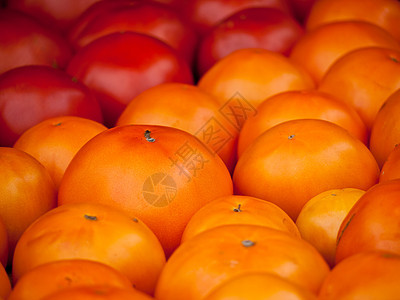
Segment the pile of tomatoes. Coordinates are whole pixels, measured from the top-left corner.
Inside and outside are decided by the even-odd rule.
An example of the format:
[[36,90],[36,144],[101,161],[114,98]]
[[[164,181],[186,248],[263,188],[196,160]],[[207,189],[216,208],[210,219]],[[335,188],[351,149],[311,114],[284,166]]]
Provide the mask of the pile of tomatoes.
[[86,0],[3,0],[0,4],[0,255],[0,299],[157,299],[161,300],[286,299],[397,299],[400,294],[400,95],[400,2],[395,0]]

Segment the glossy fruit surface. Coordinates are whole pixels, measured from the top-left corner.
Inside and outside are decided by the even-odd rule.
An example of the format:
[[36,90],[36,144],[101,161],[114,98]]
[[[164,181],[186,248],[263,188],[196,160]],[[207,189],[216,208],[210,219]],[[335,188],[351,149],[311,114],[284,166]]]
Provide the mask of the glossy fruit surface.
[[277,275],[314,293],[318,292],[321,283],[329,271],[329,267],[316,249],[303,240],[283,231],[256,225],[237,225],[226,225],[214,228],[199,234],[181,245],[171,256],[163,269],[156,287],[155,297],[160,300],[173,299],[201,299],[215,287],[234,277],[251,272],[267,272]]
[[120,211],[101,204],[75,203],[60,206],[50,211],[34,222],[23,234],[17,244],[14,255],[12,274],[14,282],[18,283],[19,278],[34,268],[49,262],[67,259],[90,259],[111,266],[125,275],[136,288],[152,295],[159,274],[165,263],[165,256],[159,241],[154,234],[141,220],[129,217]]
[[106,204],[122,210],[132,217],[137,217],[150,227],[157,236],[163,246],[168,257],[179,244],[183,230],[191,216],[206,203],[218,197],[233,194],[232,180],[229,172],[221,158],[211,153],[202,142],[189,133],[171,127],[151,125],[125,125],[115,127],[99,134],[80,149],[71,162],[65,173],[59,189],[58,204],[82,202],[97,204]]
[[249,148],[240,156],[233,175],[235,193],[256,197],[275,203],[295,220],[305,203],[310,199],[320,193],[329,189],[351,187],[366,190],[378,181],[379,169],[374,157],[367,147],[360,141],[352,136],[342,127],[327,121],[315,119],[300,119],[285,122],[272,127],[257,138]]

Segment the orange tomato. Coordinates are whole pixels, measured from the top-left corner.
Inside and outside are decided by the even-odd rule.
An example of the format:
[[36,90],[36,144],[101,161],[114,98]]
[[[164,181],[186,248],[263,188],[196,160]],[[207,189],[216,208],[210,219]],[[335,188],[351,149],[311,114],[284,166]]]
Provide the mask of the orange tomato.
[[365,125],[354,108],[337,99],[332,95],[315,90],[301,90],[297,91],[288,91],[277,94],[266,99],[258,106],[256,116],[246,119],[239,134],[238,143],[238,156],[240,156],[249,145],[260,135],[268,129],[282,122],[295,119],[320,119],[330,121],[346,129],[357,138],[367,145],[368,138],[367,130]]
[[277,125],[266,131],[253,142],[240,157],[234,171],[233,178],[235,193],[256,197],[275,203],[285,211],[295,221],[306,201],[326,190],[350,187],[365,190],[377,183],[380,170],[371,152],[362,142],[351,135],[348,131],[333,123],[324,120],[312,119],[291,120]]
[[63,175],[69,163],[78,150],[90,139],[99,133],[107,129],[104,125],[93,120],[72,116],[62,116],[48,119],[47,119],[32,127],[23,133],[14,144],[14,148],[19,149],[33,156],[46,167],[55,183],[57,190],[61,181]]
[[391,35],[387,31],[376,25],[363,21],[344,21],[325,24],[309,31],[301,37],[299,41],[295,44],[289,57],[294,61],[304,67],[318,84],[333,63],[339,58],[350,51],[361,48],[374,46],[393,49],[400,50],[400,43]]
[[400,210],[398,209],[400,204],[400,178],[388,181],[379,183],[368,190],[366,192],[351,209],[342,223],[338,232],[336,254],[335,261],[338,263],[348,257],[364,251],[373,250],[379,250],[388,251],[400,254]]
[[88,259],[109,265],[124,274],[136,288],[149,294],[153,293],[156,282],[165,262],[165,256],[160,243],[154,234],[141,220],[127,216],[120,211],[100,204],[76,203],[62,205],[48,212],[36,220],[22,235],[17,244],[14,254],[12,269],[12,276],[15,283],[26,273],[36,267],[49,262],[67,259]]
[[[397,89],[385,99],[383,99],[383,103],[377,113],[372,126],[369,146],[379,165],[382,167],[395,147],[400,143],[400,122],[399,118],[400,108],[400,84]],[[396,64],[400,69],[400,62]],[[381,98],[384,98],[383,94]]]
[[132,217],[137,217],[152,229],[162,244],[168,257],[179,244],[184,228],[192,215],[204,204],[218,197],[233,194],[233,186],[230,174],[226,166],[219,156],[214,154],[196,137],[186,132],[176,128],[153,125],[126,125],[115,127],[105,131],[92,139],[80,149],[71,162],[65,173],[59,189],[59,204],[82,202],[98,204],[106,204],[122,210]]
[[128,299],[137,300],[148,300],[155,299],[150,296],[138,290],[133,289],[121,288],[116,287],[107,285],[100,285],[98,286],[87,286],[77,287],[65,290],[60,291],[47,296],[42,300],[72,300],[70,299],[79,300],[125,300],[123,299],[130,300]]
[[279,230],[282,230],[291,234],[296,237],[300,237],[299,230],[293,221],[283,210],[273,203],[260,199],[252,197],[236,195],[232,195],[218,198],[206,204],[195,213],[189,221],[183,233],[181,243],[204,231],[215,227],[230,224],[251,224],[265,226]]
[[296,221],[296,224],[301,234],[302,238],[312,244],[322,255],[332,268],[335,264],[335,256],[337,235],[342,222],[352,207],[365,192],[363,190],[351,188],[345,188],[343,189],[334,189],[325,191],[319,194],[307,201],[300,212]]
[[321,287],[318,299],[323,300],[352,299],[362,299],[366,300],[379,299],[397,299],[400,294],[400,255],[389,252],[381,251],[367,251],[356,254],[341,261],[326,277]]
[[385,49],[378,47],[367,47],[362,49],[358,49],[344,55],[333,64],[320,83],[319,90],[333,95],[350,105],[359,113],[367,128],[370,132],[377,114],[381,106],[390,95],[400,88],[400,50]]
[[397,144],[395,147],[389,154],[381,169],[380,177],[379,178],[379,182],[382,182],[394,179],[400,179],[400,148]]
[[155,298],[160,300],[203,299],[212,289],[236,276],[252,272],[268,272],[279,276],[312,292],[317,293],[322,282],[329,271],[329,267],[317,250],[308,243],[286,232],[262,226],[243,224],[236,224],[216,227],[203,232],[186,241],[172,254],[162,271],[156,289]]
[[20,150],[9,147],[0,147],[0,217],[6,226],[8,238],[8,263],[12,263],[12,258],[16,243],[22,234],[30,224],[43,214],[56,206],[56,190],[53,182],[48,172],[43,165],[30,155]]
[[400,42],[400,3],[396,0],[365,0],[361,1],[357,0],[318,0],[312,7],[306,21],[306,28],[309,30],[313,29],[324,24],[347,20],[361,20],[372,23],[386,30]]
[[237,50],[220,60],[201,77],[198,83],[200,88],[216,96],[219,101],[221,108],[221,113],[239,130],[246,119],[250,116],[255,115],[258,105],[268,97],[281,92],[290,90],[311,89],[315,87],[314,83],[307,72],[285,56],[279,53],[263,49],[252,48]]
[[203,300],[228,300],[232,299],[239,300],[280,300],[284,299],[301,300],[315,300],[317,299],[316,295],[306,289],[300,287],[283,278],[271,273],[254,272],[252,273],[247,273],[233,277],[216,286]]
[[131,101],[122,113],[117,121],[117,125],[139,124],[160,125],[174,127],[188,132],[194,135],[202,141],[212,153],[218,154],[225,163],[231,172],[236,162],[237,132],[220,113],[220,104],[213,96],[207,93],[196,86],[179,83],[164,83],[148,89],[140,94]]
[[12,291],[7,300],[20,300],[41,299],[53,293],[64,290],[80,286],[107,285],[127,289],[132,288],[132,283],[124,274],[110,266],[93,260],[79,259],[67,259],[63,260],[52,261],[35,267],[24,274],[14,286]]

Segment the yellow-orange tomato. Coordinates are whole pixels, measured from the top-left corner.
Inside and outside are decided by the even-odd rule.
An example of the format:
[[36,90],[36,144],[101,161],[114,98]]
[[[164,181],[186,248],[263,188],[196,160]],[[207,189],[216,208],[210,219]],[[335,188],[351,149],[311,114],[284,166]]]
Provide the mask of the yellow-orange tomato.
[[160,125],[174,127],[188,132],[194,135],[202,141],[209,149],[213,153],[218,154],[225,163],[231,172],[236,162],[237,132],[229,123],[219,111],[221,107],[219,103],[215,97],[196,86],[180,83],[164,83],[148,89],[140,94],[131,101],[122,113],[117,121],[117,125],[137,124]]
[[366,146],[343,128],[331,122],[315,119],[291,120],[277,125],[264,132],[250,145],[240,157],[234,171],[233,178],[235,193],[261,198],[276,204],[295,220],[306,202],[313,197],[325,190],[350,187],[365,190],[377,183],[380,170],[372,154]]
[[[391,35],[387,31],[376,25],[363,21],[350,20],[325,24],[309,31],[301,37],[299,41],[295,44],[289,57],[294,61],[304,67],[310,74],[315,81],[319,84],[325,74],[335,61],[345,54],[356,49],[373,46],[386,48],[400,50],[400,43]],[[342,87],[335,87],[339,89]]]
[[55,183],[57,190],[65,170],[73,157],[80,148],[90,139],[99,133],[107,129],[104,125],[95,121],[75,116],[62,116],[48,119],[47,119],[32,127],[23,133],[14,144],[14,147],[30,154],[46,167]]
[[279,276],[312,292],[317,293],[323,280],[329,271],[329,267],[323,258],[315,248],[308,243],[286,232],[258,225],[240,224],[219,226],[205,231],[182,243],[170,257],[162,271],[156,289],[155,298],[160,300],[203,299],[212,289],[235,276],[251,272],[268,272]]
[[331,272],[326,277],[321,287],[318,299],[323,300],[352,299],[361,299],[365,300],[380,299],[398,299],[400,292],[400,255],[389,252],[381,251],[366,251],[354,255],[345,259],[335,266]]
[[239,300],[280,300],[284,299],[299,300],[316,300],[317,296],[308,290],[290,282],[290,281],[271,273],[255,272],[251,272],[233,277],[216,286],[203,300],[228,300],[232,299]]
[[379,250],[388,251],[400,254],[400,179],[396,179],[380,183],[367,190],[366,192],[351,209],[341,224],[338,235],[335,261],[338,263],[348,257],[364,251],[373,250]]
[[253,117],[247,119],[244,123],[239,135],[238,144],[238,156],[240,156],[249,145],[261,134],[268,129],[282,122],[295,119],[323,119],[334,123],[346,129],[352,134],[366,144],[368,140],[367,130],[365,125],[358,114],[353,107],[337,99],[332,95],[315,90],[300,90],[298,91],[290,91],[279,93],[264,100],[257,108],[257,114]]
[[296,221],[296,224],[301,234],[302,238],[310,243],[320,252],[331,267],[335,266],[335,256],[337,235],[342,222],[352,207],[365,192],[363,190],[351,188],[345,188],[343,189],[334,189],[322,192],[305,203]]
[[104,284],[105,285],[93,286],[87,286],[77,287],[61,291],[48,295],[41,300],[72,300],[70,299],[79,300],[130,300],[128,299],[137,300],[148,300],[155,299],[150,296],[138,290],[131,288],[122,288],[108,285]]
[[[400,141],[400,120],[399,116],[400,112],[400,84],[397,89],[385,99],[383,99],[383,103],[376,115],[376,116],[372,125],[369,147],[381,168],[382,167],[389,155]],[[400,63],[396,64],[400,67]]]
[[219,156],[213,153],[196,137],[184,131],[171,127],[152,125],[125,125],[112,128],[98,135],[85,144],[75,156],[66,171],[60,186],[58,200],[59,204],[83,202],[96,204],[100,203],[112,206],[122,210],[132,217],[137,217],[150,227],[159,239],[168,257],[179,244],[184,228],[192,215],[206,203],[218,197],[233,194],[233,186],[230,174],[226,166]]
[[201,208],[191,217],[183,233],[181,243],[204,231],[218,226],[230,224],[251,224],[265,226],[291,233],[293,236],[300,237],[299,230],[291,218],[280,208],[276,205],[268,201],[252,197],[236,195],[232,195],[218,198],[208,203]]
[[30,155],[18,149],[7,147],[0,147],[0,216],[6,227],[7,231],[9,248],[8,263],[11,263],[14,250],[16,244],[21,235],[31,223],[43,214],[56,206],[56,189],[49,173],[42,164]]
[[315,28],[324,24],[347,20],[361,20],[372,23],[386,30],[400,42],[400,3],[395,0],[362,0],[318,0],[312,7],[306,21],[306,28],[309,30]]
[[129,217],[120,211],[100,204],[76,203],[72,204],[65,204],[49,211],[36,220],[22,235],[17,244],[14,255],[12,273],[13,279],[18,285],[18,280],[29,271],[36,267],[48,262],[67,259],[91,259],[109,265],[124,274],[136,288],[147,293],[152,294],[160,272],[165,263],[165,256],[161,244],[151,230],[139,219]]
[[107,285],[122,288],[132,288],[132,283],[123,273],[108,265],[94,260],[78,259],[67,259],[48,262],[33,268],[24,274],[13,287],[11,294],[9,296],[8,300],[20,300],[41,299],[55,292],[79,286],[98,285]]
[[321,91],[334,95],[338,99],[345,102],[357,110],[370,132],[377,114],[380,108],[390,95],[400,88],[400,50],[395,50],[376,47],[365,47],[367,48],[357,49],[344,55],[334,63],[322,79],[318,88]]

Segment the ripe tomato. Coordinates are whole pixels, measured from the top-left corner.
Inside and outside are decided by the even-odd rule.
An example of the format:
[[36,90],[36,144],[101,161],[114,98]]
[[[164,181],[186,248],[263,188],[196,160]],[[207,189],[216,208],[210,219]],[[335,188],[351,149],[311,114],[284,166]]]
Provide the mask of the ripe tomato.
[[250,224],[264,226],[287,232],[296,237],[300,237],[300,232],[291,218],[280,208],[276,205],[268,201],[252,197],[236,195],[228,195],[230,196],[220,197],[206,204],[193,215],[186,226],[182,236],[181,244],[196,235],[209,229],[220,226],[230,224]]
[[88,87],[63,71],[46,66],[31,65],[12,69],[0,75],[0,145],[5,146],[12,146],[22,133],[33,126],[49,118],[64,115],[71,115],[91,119],[98,122],[102,122],[103,118],[98,101]]
[[317,296],[308,290],[290,282],[290,281],[268,272],[249,272],[231,278],[216,286],[203,300],[227,300],[231,299],[250,300],[278,300],[282,299],[303,300],[317,300]]
[[[169,6],[154,2],[146,2],[120,1],[114,2],[108,0],[97,3],[91,14],[84,15],[80,18],[75,26],[77,29],[72,28],[70,31],[70,40],[75,49],[79,49],[98,38],[114,32],[125,32],[130,31],[144,33],[159,39],[169,45],[177,51],[180,57],[184,58],[191,66],[193,62],[195,49],[197,42],[197,36],[190,23],[183,19],[178,12]],[[79,30],[79,34],[75,33]]]
[[61,0],[7,0],[7,4],[9,8],[20,11],[33,17],[48,26],[55,27],[59,30],[65,32],[78,17],[83,12],[94,3],[100,0],[81,0],[77,1]]
[[306,22],[306,28],[309,30],[315,28],[324,24],[347,20],[361,20],[369,22],[379,26],[386,30],[400,42],[400,5],[399,1],[393,0],[365,0],[361,1],[357,0],[318,0],[312,7]]
[[56,206],[57,193],[52,180],[47,170],[34,158],[30,155],[20,150],[9,147],[0,147],[0,184],[0,217],[3,220],[7,230],[9,250],[8,251],[8,265],[11,265],[13,255],[16,244],[22,234],[27,228],[32,223],[39,217]]
[[187,1],[182,4],[182,14],[193,23],[195,29],[201,36],[208,32],[212,27],[231,15],[243,9],[251,7],[272,7],[277,8],[287,13],[291,14],[291,8],[286,0],[190,0],[192,1]]
[[127,32],[123,33],[117,32],[97,39],[85,47],[79,50],[71,60],[67,68],[67,72],[87,85],[94,93],[101,105],[105,121],[105,125],[109,127],[114,126],[116,121],[128,103],[141,92],[160,83],[171,82],[193,83],[193,75],[186,61],[177,55],[175,50],[163,42],[153,37],[141,33]]
[[400,294],[400,255],[384,251],[366,251],[354,255],[345,259],[335,266],[332,270],[326,277],[319,292],[318,299],[323,300],[352,299],[363,299],[367,300],[378,299],[397,299]]
[[89,119],[73,116],[61,116],[47,119],[32,127],[27,130],[18,138],[13,147],[21,150],[35,157],[39,162],[43,164],[50,174],[55,184],[57,191],[66,168],[74,156],[83,145],[93,137],[99,133],[107,129],[104,125]]
[[318,194],[329,189],[333,189],[350,187],[365,190],[377,183],[379,176],[379,167],[374,157],[365,144],[353,136],[346,130],[332,122],[316,119],[298,119],[281,123],[264,132],[249,146],[239,158],[233,174],[235,193],[256,197],[270,201],[278,205],[295,220],[306,202]]
[[[370,149],[381,168],[388,159],[389,155],[400,142],[400,121],[399,117],[400,109],[400,80],[399,83],[393,86],[394,92],[386,98],[384,93],[379,99],[384,102],[380,107],[372,124],[370,139]],[[396,66],[400,71],[400,52],[397,55],[399,62],[390,61],[390,57],[386,57],[388,63]],[[384,62],[382,60],[379,65],[381,68]],[[382,81],[382,84],[387,84],[389,81]],[[392,77],[394,69],[393,71],[388,76]],[[391,57],[395,60],[395,55]],[[373,91],[377,91],[377,87],[376,89]],[[385,89],[387,92],[388,88]]]
[[20,300],[41,299],[55,292],[79,286],[97,285],[101,285],[105,284],[121,288],[131,288],[133,283],[121,272],[114,268],[106,264],[97,261],[86,259],[66,259],[45,263],[32,269],[23,275],[14,286],[8,300]]
[[375,250],[379,250],[388,251],[400,254],[400,212],[399,208],[400,204],[400,179],[395,179],[383,182],[375,185],[364,194],[351,209],[342,223],[338,232],[336,254],[335,261],[339,263],[348,257],[364,251]]
[[50,27],[46,27],[37,20],[23,13],[5,8],[7,9],[0,9],[0,74],[15,67],[34,64],[52,66],[64,69],[67,65],[72,56],[72,48],[64,37]]
[[126,276],[136,288],[152,295],[158,277],[165,263],[165,256],[159,241],[151,230],[139,219],[130,217],[118,210],[105,205],[85,203],[64,204],[49,211],[36,220],[21,236],[15,249],[12,270],[13,281],[18,284],[18,280],[25,274],[34,268],[49,262],[70,259],[87,259],[103,263],[114,268]]
[[125,125],[114,127],[99,134],[83,146],[73,158],[65,173],[60,185],[58,201],[59,204],[82,202],[98,204],[100,203],[119,208],[132,217],[137,217],[150,227],[160,240],[168,257],[179,244],[184,228],[190,218],[200,207],[218,197],[233,194],[232,180],[229,172],[221,158],[213,153],[196,137],[184,131],[171,127],[151,125]]
[[160,300],[203,299],[212,289],[237,276],[252,272],[266,272],[274,274],[313,293],[317,293],[321,284],[329,271],[329,267],[317,250],[308,243],[301,239],[283,231],[257,225],[238,224],[215,227],[203,232],[186,241],[172,254],[161,272],[156,288],[155,297]]
[[199,45],[197,61],[197,70],[200,76],[201,76],[217,61],[236,50],[244,48],[262,48],[288,55],[292,47],[300,38],[303,34],[304,30],[294,17],[276,8],[266,7],[254,7],[241,10],[225,19],[213,27],[209,31],[202,39]]

